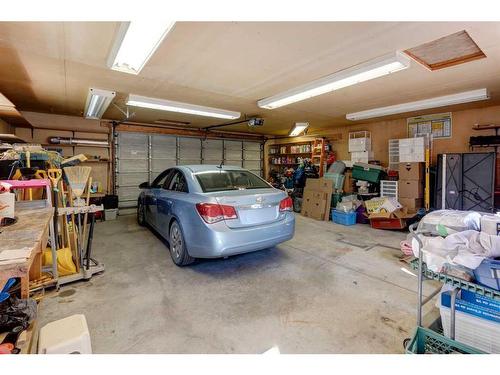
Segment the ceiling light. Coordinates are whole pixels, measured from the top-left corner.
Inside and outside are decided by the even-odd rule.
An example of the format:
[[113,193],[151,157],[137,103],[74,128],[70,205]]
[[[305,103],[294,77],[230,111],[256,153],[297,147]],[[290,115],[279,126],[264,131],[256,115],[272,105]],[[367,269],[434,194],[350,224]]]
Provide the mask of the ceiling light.
[[488,89],[484,88],[482,89],[474,90],[460,93],[411,102],[373,109],[347,114],[346,118],[353,121],[379,117],[389,115],[428,109],[477,101],[489,99]]
[[289,136],[297,136],[302,133],[309,127],[309,123],[307,122],[303,122],[301,123],[296,123],[289,133]]
[[85,118],[90,119],[101,119],[106,110],[115,96],[117,94],[113,91],[104,90],[100,89],[90,88],[89,91],[86,102],[84,114]]
[[384,56],[352,67],[332,74],[300,86],[270,97],[257,101],[258,107],[269,109],[273,109],[310,98],[349,86],[376,78],[405,69],[410,66],[410,59],[404,55],[399,53],[395,53],[388,56]]
[[127,100],[126,105],[153,109],[166,111],[182,113],[226,119],[238,119],[241,115],[241,113],[227,110],[190,104],[175,101],[152,98],[131,94],[130,94]]
[[153,54],[167,34],[172,28],[175,22],[162,22],[151,20],[146,21],[138,21],[126,22],[121,24],[115,41],[108,59],[108,65],[111,69],[131,74],[138,74]]

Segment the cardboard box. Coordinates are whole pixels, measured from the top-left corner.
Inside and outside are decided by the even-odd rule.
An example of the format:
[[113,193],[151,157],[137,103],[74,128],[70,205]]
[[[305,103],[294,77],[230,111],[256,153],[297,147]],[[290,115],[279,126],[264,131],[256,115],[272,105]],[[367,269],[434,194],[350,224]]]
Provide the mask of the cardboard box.
[[413,163],[399,163],[399,180],[423,180],[425,175],[424,170],[424,163],[415,162]]
[[333,181],[326,179],[307,179],[303,194],[302,207],[301,212],[303,216],[310,217],[315,219],[328,221],[330,217],[331,198],[333,189]]
[[399,190],[398,195],[399,193],[398,199],[405,198],[422,198],[423,196],[424,188],[423,181],[419,180],[399,180],[399,184],[398,188]]
[[312,178],[308,178],[306,181],[305,189],[312,190],[321,191],[325,192],[332,193],[334,186],[333,181],[334,180],[321,178],[317,179]]
[[402,206],[408,209],[408,211],[414,212],[423,207],[423,199],[421,198],[406,198],[400,197],[398,200]]
[[301,213],[303,216],[312,218],[318,220],[324,220],[324,217],[326,209],[327,203],[325,199],[308,198],[307,201],[303,199],[303,203]]

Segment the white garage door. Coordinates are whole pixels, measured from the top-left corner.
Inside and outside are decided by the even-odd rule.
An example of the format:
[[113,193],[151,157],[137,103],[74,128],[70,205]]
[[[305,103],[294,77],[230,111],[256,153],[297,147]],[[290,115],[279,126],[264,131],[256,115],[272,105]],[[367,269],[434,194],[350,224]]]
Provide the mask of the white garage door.
[[181,137],[169,135],[160,135],[147,133],[118,132],[115,145],[115,184],[119,202],[119,214],[134,213],[140,191],[138,184],[147,181],[152,182],[162,171],[176,165],[203,164],[219,165],[223,161],[225,165],[232,165],[246,168],[258,175],[263,176],[263,146],[261,142],[220,139],[205,139],[194,137]]

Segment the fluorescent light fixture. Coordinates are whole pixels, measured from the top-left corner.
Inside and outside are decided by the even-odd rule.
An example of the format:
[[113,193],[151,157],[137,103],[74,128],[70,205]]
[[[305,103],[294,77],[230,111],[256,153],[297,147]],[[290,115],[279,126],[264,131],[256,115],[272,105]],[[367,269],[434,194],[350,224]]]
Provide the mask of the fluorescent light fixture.
[[226,119],[238,119],[241,115],[241,113],[227,110],[191,104],[168,100],[153,98],[130,94],[127,100],[126,105],[130,106],[147,108],[166,111],[183,113],[202,116]]
[[353,121],[379,117],[396,114],[434,108],[471,102],[489,99],[487,88],[464,92],[417,101],[383,107],[347,114],[346,118]]
[[91,88],[90,87],[86,102],[84,114],[85,118],[90,119],[101,119],[106,110],[115,96],[117,94],[113,91],[106,90]]
[[406,56],[400,53],[394,53],[352,67],[332,74],[303,85],[264,99],[259,100],[257,103],[260,108],[273,109],[310,98],[336,90],[402,70],[410,67],[410,59]]
[[302,133],[309,127],[309,123],[307,122],[298,123],[300,122],[296,123],[295,122],[294,126],[289,133],[289,136],[297,136]]
[[139,21],[125,22],[121,24],[115,41],[108,59],[108,65],[111,69],[131,74],[139,74],[139,73],[172,28],[175,22],[168,22],[162,21],[148,20],[146,21]]

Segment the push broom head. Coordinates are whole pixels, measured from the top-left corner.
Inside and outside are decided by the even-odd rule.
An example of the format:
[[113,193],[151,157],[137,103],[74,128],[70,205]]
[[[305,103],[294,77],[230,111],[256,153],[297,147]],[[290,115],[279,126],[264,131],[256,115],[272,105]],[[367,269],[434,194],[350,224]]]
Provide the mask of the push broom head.
[[83,166],[75,166],[71,167],[65,167],[64,170],[68,182],[71,187],[73,194],[78,198],[80,198],[84,191],[91,172],[91,167]]

